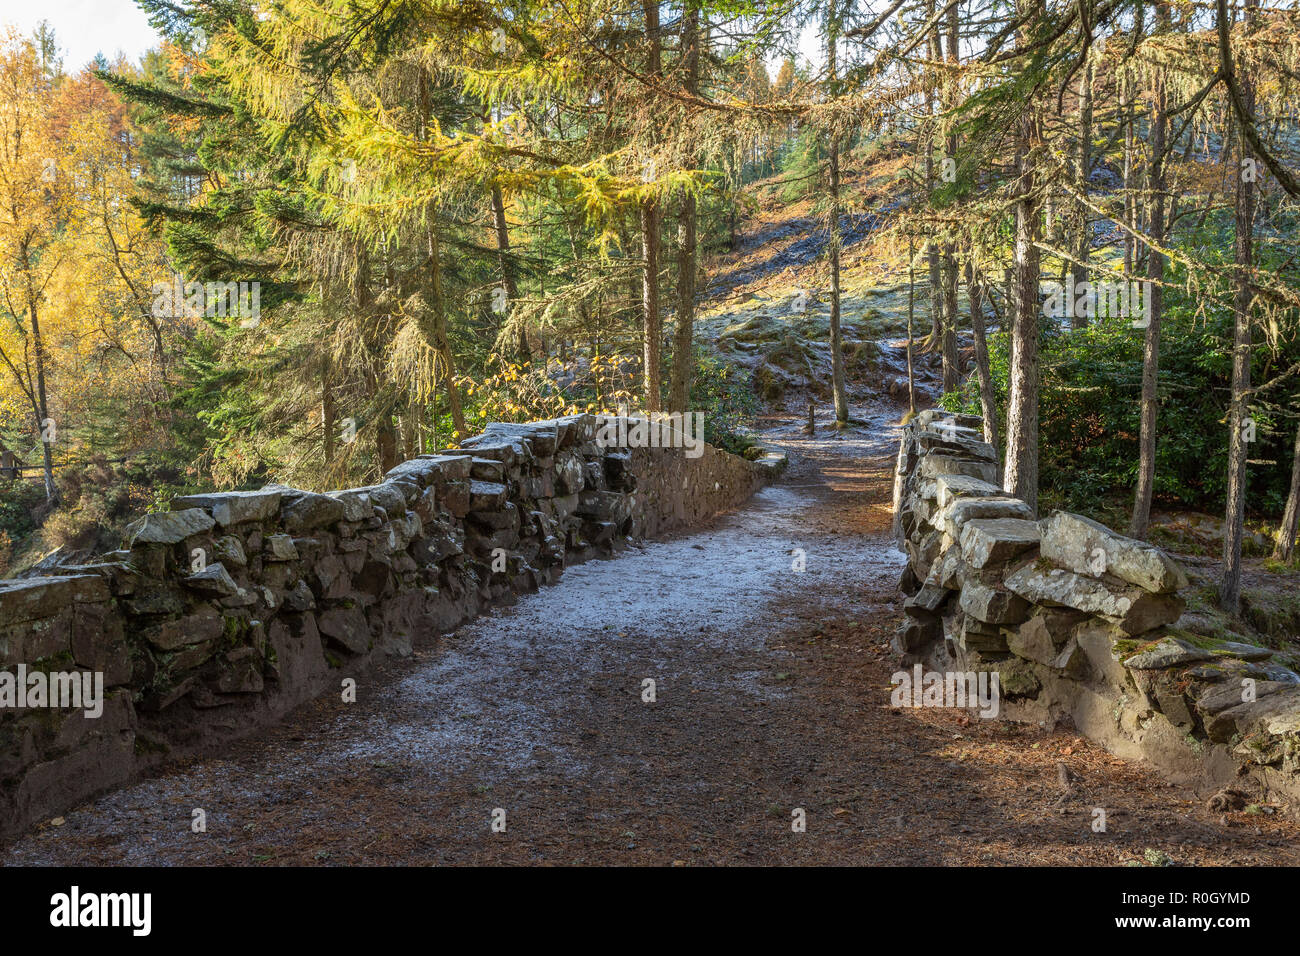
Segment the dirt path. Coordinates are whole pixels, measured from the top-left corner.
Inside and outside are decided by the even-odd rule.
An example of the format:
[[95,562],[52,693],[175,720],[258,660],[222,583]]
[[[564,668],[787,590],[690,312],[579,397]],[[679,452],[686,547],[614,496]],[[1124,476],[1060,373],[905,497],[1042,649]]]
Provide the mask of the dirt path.
[[[888,637],[899,615],[895,585],[902,559],[888,536],[892,436],[881,420],[864,435],[804,439],[792,423],[772,422],[771,433],[792,452],[789,477],[706,530],[568,570],[561,583],[451,634],[360,680],[358,703],[319,700],[257,738],[102,798],[32,832],[4,854],[4,863],[184,864],[834,864],[1125,863],[1157,850],[1180,863],[1300,863],[1296,828],[1270,817],[1209,814],[1198,799],[1067,734],[973,719],[964,713],[890,710]],[[1063,801],[1057,783],[1057,762],[1065,762],[1082,780]],[[1092,808],[1107,808],[1108,833],[1092,833]],[[191,833],[192,809],[206,811],[207,833]],[[791,832],[795,808],[806,812],[807,832]],[[490,829],[496,808],[505,809],[506,832]],[[642,701],[644,680],[656,681],[656,702]],[[804,551],[806,571],[792,571],[794,549]]]

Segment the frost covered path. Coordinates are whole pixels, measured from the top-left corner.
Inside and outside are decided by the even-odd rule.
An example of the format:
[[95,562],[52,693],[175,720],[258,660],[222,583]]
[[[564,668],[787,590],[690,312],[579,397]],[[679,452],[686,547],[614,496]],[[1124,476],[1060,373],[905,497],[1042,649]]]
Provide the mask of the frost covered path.
[[[769,435],[792,452],[788,478],[707,529],[569,569],[559,584],[419,647],[413,657],[360,677],[357,703],[320,699],[255,737],[78,808],[57,825],[45,823],[5,853],[6,863],[197,864],[553,864],[1122,863],[1155,847],[1181,862],[1292,862],[1295,831],[1277,821],[1227,828],[1188,795],[1098,751],[1070,734],[969,719],[965,714],[890,710],[888,638],[898,618],[895,585],[902,560],[889,536],[893,432],[882,419],[865,432],[805,439],[793,423],[776,423]],[[1067,762],[1084,783],[1062,801],[1056,763]],[[1108,807],[1110,833],[1091,833],[1091,807]],[[206,833],[191,832],[193,809],[206,812]],[[791,832],[794,809],[805,811],[807,832]],[[806,571],[792,572],[793,550],[803,549]],[[655,681],[655,702],[642,701],[644,680]],[[505,810],[505,833],[491,831],[497,809]]]

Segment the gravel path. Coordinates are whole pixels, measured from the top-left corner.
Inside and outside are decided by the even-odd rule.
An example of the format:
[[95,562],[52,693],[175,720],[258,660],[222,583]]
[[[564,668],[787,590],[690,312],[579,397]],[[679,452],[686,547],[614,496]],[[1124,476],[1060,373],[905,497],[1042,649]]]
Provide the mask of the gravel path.
[[[3,854],[6,864],[128,864],[761,863],[1124,863],[1157,849],[1180,862],[1297,862],[1295,829],[1277,820],[1208,814],[1194,797],[1097,750],[1070,733],[973,720],[964,713],[890,710],[887,640],[899,616],[895,583],[903,560],[888,535],[892,434],[881,416],[865,432],[804,438],[792,422],[773,422],[769,435],[793,454],[788,478],[704,530],[567,570],[561,583],[439,638],[359,679],[357,703],[320,699],[259,736],[99,799],[35,830]],[[1057,788],[1057,762],[1066,762],[1084,782],[1064,798]],[[1108,808],[1108,833],[1090,830],[1094,806]],[[206,833],[190,829],[195,807],[206,813]],[[801,810],[807,832],[791,829]],[[806,570],[791,569],[801,551]]]

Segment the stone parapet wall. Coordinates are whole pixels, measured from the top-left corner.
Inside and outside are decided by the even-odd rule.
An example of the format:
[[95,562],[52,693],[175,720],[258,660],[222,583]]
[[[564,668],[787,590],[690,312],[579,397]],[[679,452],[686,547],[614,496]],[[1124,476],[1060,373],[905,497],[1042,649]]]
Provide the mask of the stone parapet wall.
[[557,580],[567,565],[620,551],[629,541],[694,525],[743,502],[785,463],[782,455],[768,455],[756,464],[714,448],[604,447],[597,439],[608,420],[587,415],[525,425],[497,424],[444,454],[419,456],[396,467],[377,485],[319,494],[279,486],[185,497],[131,525],[125,547],[90,565],[59,569],[59,576],[0,581],[0,668],[16,678],[70,673],[102,676],[103,713],[44,706],[17,709],[0,698],[0,835],[6,836],[169,759],[195,754],[268,722],[364,669],[375,654],[408,654],[415,642],[435,638],[482,611]]
[[895,475],[895,535],[908,560],[899,586],[906,593],[905,620],[894,641],[895,650],[908,664],[920,662],[939,672],[997,672],[1005,717],[1054,725],[1067,722],[1120,756],[1148,760],[1178,780],[1206,790],[1230,785],[1300,811],[1300,676],[1275,661],[1271,649],[1195,633],[1184,620],[1186,576],[1182,568],[1160,549],[1118,534],[1086,517],[1058,511],[1038,521],[1027,503],[1001,490],[997,452],[983,440],[980,418],[927,409],[904,426]]

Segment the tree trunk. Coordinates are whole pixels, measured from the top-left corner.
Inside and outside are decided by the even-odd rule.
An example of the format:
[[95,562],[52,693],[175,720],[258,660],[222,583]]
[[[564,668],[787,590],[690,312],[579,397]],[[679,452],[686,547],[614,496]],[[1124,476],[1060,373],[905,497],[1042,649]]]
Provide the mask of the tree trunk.
[[[931,316],[931,333],[923,348],[928,351],[940,346],[942,341],[944,324],[940,250],[936,241],[930,238],[926,245],[929,283],[929,305]],[[935,187],[934,152],[935,129],[931,118],[935,108],[935,96],[932,84],[927,84],[926,95],[926,120],[920,125],[925,134],[924,174],[927,203],[931,192]],[[942,57],[940,35],[937,26],[928,38],[931,60],[937,63]],[[928,0],[926,14],[927,18],[933,15],[933,1]]]
[[1122,71],[1119,81],[1119,108],[1121,121],[1124,125],[1124,138],[1122,176],[1124,194],[1123,213],[1125,226],[1123,239],[1124,261],[1124,275],[1126,280],[1134,273],[1134,238],[1130,231],[1135,224],[1133,191],[1134,187],[1134,153],[1135,149],[1133,125],[1131,111],[1132,100],[1131,89],[1133,81],[1131,69],[1126,66]]
[[913,362],[913,332],[915,285],[915,247],[914,240],[909,237],[908,262],[908,297],[906,359],[908,380],[908,395],[910,416],[914,417],[917,412],[915,392],[915,382]]
[[[491,188],[491,199],[493,220],[502,285],[506,292],[507,314],[518,307],[519,291],[513,261],[510,254],[510,241],[503,194],[499,186],[494,183]],[[516,349],[518,358],[522,361],[529,361],[532,357],[531,350],[525,328],[521,323],[516,331]]]
[[[949,241],[944,244],[942,269],[943,287],[942,364],[943,387],[945,392],[955,390],[961,383],[957,342],[959,267],[953,242]],[[957,94],[956,71],[959,64],[958,4],[954,3],[947,12],[947,40],[946,59],[953,69],[947,85],[945,105],[950,111],[957,108]],[[954,163],[958,146],[956,134],[950,124],[946,144],[946,157]]]
[[[1145,540],[1148,531],[1154,483],[1158,405],[1158,376],[1165,256],[1157,249],[1151,248],[1147,260],[1147,270],[1150,317],[1145,333],[1140,415],[1139,462],[1134,507],[1129,528],[1129,536]],[[1157,243],[1164,244],[1165,204],[1165,187],[1163,154],[1166,142],[1168,118],[1168,100],[1165,72],[1157,68],[1153,77],[1152,102],[1153,113],[1150,132],[1151,159],[1148,176],[1150,199],[1148,235]],[[1156,33],[1168,32],[1171,10],[1166,2],[1157,5]]]
[[335,453],[335,436],[334,431],[337,419],[337,409],[332,390],[331,373],[331,360],[327,354],[322,361],[321,381],[322,419],[322,435],[324,462],[327,467],[333,464]]
[[633,265],[633,241],[629,227],[624,217],[620,217],[619,232],[619,244],[622,255],[628,263],[626,275],[626,292],[625,305],[618,310],[620,316],[630,323],[635,325],[638,337],[643,337],[644,325],[641,303],[641,282],[638,277],[639,269]]
[[931,333],[923,347],[927,352],[941,344],[943,335],[943,303],[941,265],[938,243],[932,239],[926,241],[928,280],[928,297],[931,321]]
[[379,475],[380,479],[399,464],[397,430],[393,423],[391,413],[386,411],[378,420],[376,428],[376,440],[379,459]]
[[[1090,56],[1080,81],[1078,121],[1079,133],[1075,188],[1082,198],[1088,197],[1089,176],[1091,169],[1092,95],[1094,65]],[[1072,269],[1075,288],[1088,281],[1091,244],[1091,223],[1089,210],[1081,200],[1077,205],[1075,244]],[[1088,318],[1071,309],[1073,328],[1081,328],[1087,325]]]
[[26,248],[22,252],[23,270],[28,277],[27,295],[36,369],[36,393],[39,419],[36,424],[38,433],[42,439],[44,484],[47,500],[52,503],[57,501],[58,495],[54,482],[52,463],[52,446],[57,434],[57,423],[55,423],[55,431],[47,440],[45,431],[49,416],[45,370],[45,345],[39,323],[36,293],[30,282],[30,264]]
[[[659,270],[659,217],[655,200],[644,200],[640,208],[643,268],[642,288],[643,338],[643,360],[645,404],[647,412],[658,412],[662,409],[660,387],[661,319],[659,312],[658,274]],[[657,77],[661,71],[661,45],[659,19],[659,5],[657,0],[647,0],[643,4],[647,44],[647,73],[652,77]]]
[[983,311],[982,278],[968,261],[967,268],[967,283],[971,314],[976,369],[978,380],[984,436],[985,440],[997,450],[999,444],[996,396],[992,380]]
[[696,259],[696,201],[694,196],[689,194],[683,197],[678,230],[678,269],[677,314],[673,343],[673,363],[669,395],[669,411],[688,411],[692,384],[693,362],[693,331]]
[[[1136,111],[1134,105],[1136,98],[1135,91],[1137,81],[1131,69],[1126,68],[1124,73],[1127,89],[1127,118],[1125,148],[1125,182],[1128,225],[1135,231],[1142,231],[1142,210],[1138,197],[1143,187],[1143,178],[1137,164],[1138,136]],[[1144,247],[1128,232],[1128,244],[1126,251],[1126,276],[1140,272],[1143,266],[1142,255]],[[1134,11],[1134,33],[1140,42],[1145,30],[1145,7],[1139,4]]]
[[[1037,132],[1032,103],[1016,121],[1015,148],[1018,198],[1015,204],[1014,280],[1015,306],[1012,319],[1010,377],[1004,481],[1004,489],[1025,501],[1036,515],[1039,457],[1039,341],[1038,302],[1040,210],[1035,194],[1035,161],[1032,154]],[[1042,14],[1038,0],[1030,0],[1031,13]],[[1022,27],[1018,41],[1025,44],[1031,34]]]
[[942,374],[943,388],[945,392],[955,391],[960,386],[960,372],[956,333],[958,301],[959,270],[953,245],[950,241],[944,246],[942,269],[943,293],[942,362]]
[[[830,320],[830,343],[832,367],[832,384],[836,423],[847,424],[849,414],[843,360],[840,323],[840,194],[839,139],[838,132],[833,132],[830,138],[829,162],[830,184],[830,235],[828,245],[831,287]],[[838,92],[837,57],[838,21],[832,5],[827,20],[827,69],[830,82],[830,94],[833,98]]]
[[449,409],[456,433],[455,439],[468,438],[468,431],[464,418],[460,397],[455,382],[456,371],[454,358],[449,342],[441,274],[439,239],[436,226],[432,224],[427,229],[433,315],[433,348],[443,361]]
[[[673,364],[669,394],[669,411],[684,412],[689,410],[693,368],[693,331],[697,248],[696,197],[690,192],[683,196],[678,228],[678,274],[676,320],[673,348]],[[681,25],[681,46],[685,69],[684,87],[687,94],[694,95],[698,88],[699,44],[699,11],[697,3],[688,1]]]
[[642,254],[644,262],[642,281],[643,375],[643,387],[646,410],[652,412],[661,411],[660,382],[660,361],[661,319],[659,313],[658,284],[658,217],[655,203],[647,201],[640,206],[640,217],[642,237]]
[[[1252,298],[1250,275],[1253,265],[1253,231],[1256,194],[1254,178],[1243,175],[1244,160],[1254,157],[1245,135],[1238,137],[1240,145],[1240,160],[1236,165],[1235,265],[1234,338],[1228,469],[1228,485],[1223,548],[1223,576],[1220,588],[1220,606],[1230,614],[1238,614],[1240,609],[1242,542],[1244,532],[1245,496],[1247,480],[1247,405],[1250,395],[1250,366],[1252,342],[1251,314]],[[1254,121],[1255,91],[1253,80],[1239,59],[1236,67],[1243,105],[1249,121]],[[1247,0],[1246,21],[1248,30],[1253,24],[1255,0]]]
[[416,449],[417,443],[416,436],[417,430],[414,409],[408,400],[400,419],[402,446],[402,460],[409,460],[415,457],[417,453]]
[[1290,487],[1273,556],[1278,561],[1289,563],[1294,556],[1297,534],[1300,530],[1300,424],[1298,422],[1294,447]]
[[[455,432],[451,444],[468,436],[460,398],[455,382],[456,373],[455,362],[449,342],[445,299],[443,291],[437,218],[438,208],[434,206],[428,210],[428,223],[426,229],[431,315],[431,323],[421,321],[421,333],[426,343],[442,361],[449,408]],[[429,75],[421,70],[419,83],[420,99],[421,138],[425,138],[430,110]],[[384,428],[377,439],[381,461],[384,454]],[[504,205],[502,201],[500,223],[504,225]],[[498,239],[499,246],[502,238],[499,232]],[[508,246],[508,234],[505,239]]]

